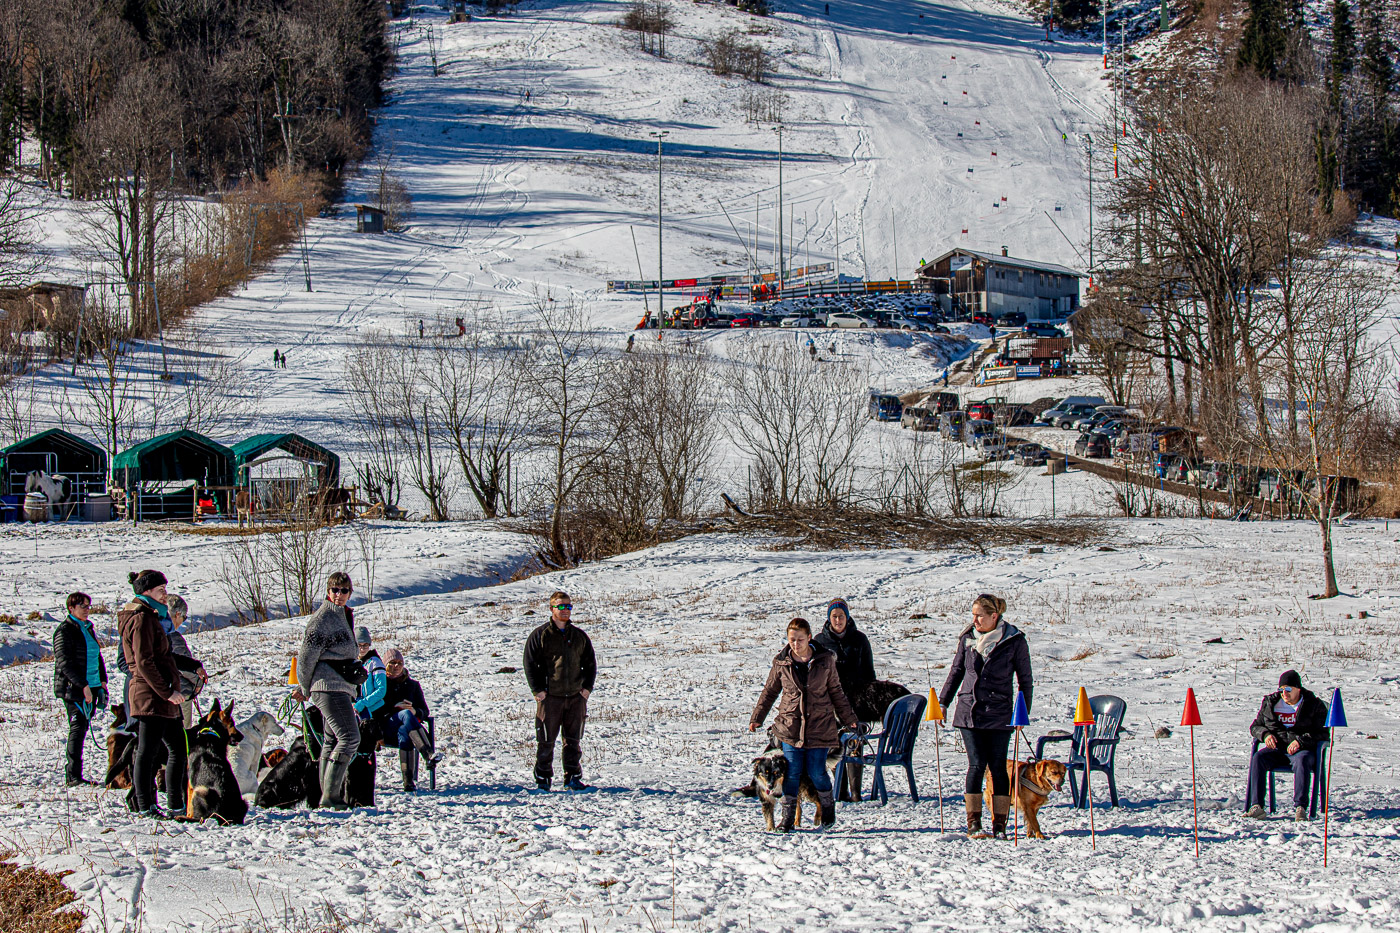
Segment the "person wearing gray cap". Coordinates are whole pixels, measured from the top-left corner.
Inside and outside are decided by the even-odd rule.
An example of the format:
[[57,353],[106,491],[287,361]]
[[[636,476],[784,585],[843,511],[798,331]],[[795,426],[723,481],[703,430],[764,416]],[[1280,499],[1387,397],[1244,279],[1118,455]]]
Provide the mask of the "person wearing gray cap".
[[1307,821],[1311,777],[1316,766],[1317,743],[1327,737],[1326,720],[1328,712],[1327,704],[1310,691],[1302,687],[1300,675],[1294,670],[1287,670],[1279,678],[1279,690],[1265,697],[1249,731],[1259,746],[1252,756],[1247,787],[1246,816],[1255,819],[1267,818],[1264,797],[1270,771],[1290,766],[1294,776],[1294,817],[1297,822]]
[[383,706],[387,687],[387,679],[386,666],[378,653],[372,646],[372,641],[368,626],[360,625],[355,628],[355,635],[359,658],[368,675],[367,681],[359,686],[359,698],[352,705],[360,721],[367,722],[379,713]]

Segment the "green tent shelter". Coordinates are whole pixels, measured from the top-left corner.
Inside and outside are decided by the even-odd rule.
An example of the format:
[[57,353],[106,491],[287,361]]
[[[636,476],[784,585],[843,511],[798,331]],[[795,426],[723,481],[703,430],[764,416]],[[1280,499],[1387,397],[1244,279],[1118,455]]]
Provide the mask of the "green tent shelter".
[[219,509],[227,512],[228,489],[235,484],[234,453],[228,448],[194,431],[182,430],[153,438],[120,452],[112,461],[114,485],[126,492],[128,516],[136,520],[193,520],[196,516],[195,495],[198,487],[225,487],[209,494]]

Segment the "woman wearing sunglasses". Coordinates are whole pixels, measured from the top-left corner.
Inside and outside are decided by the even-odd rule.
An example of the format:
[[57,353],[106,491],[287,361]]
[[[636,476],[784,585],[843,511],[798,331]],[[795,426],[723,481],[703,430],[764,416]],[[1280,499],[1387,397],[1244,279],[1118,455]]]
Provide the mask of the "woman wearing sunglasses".
[[321,714],[325,729],[319,760],[319,775],[322,791],[320,806],[345,809],[345,779],[360,743],[360,728],[353,704],[360,683],[365,681],[365,671],[358,659],[358,650],[347,603],[353,591],[349,575],[338,571],[329,577],[326,601],[309,617],[297,659],[298,688],[293,695],[297,700],[309,699]]

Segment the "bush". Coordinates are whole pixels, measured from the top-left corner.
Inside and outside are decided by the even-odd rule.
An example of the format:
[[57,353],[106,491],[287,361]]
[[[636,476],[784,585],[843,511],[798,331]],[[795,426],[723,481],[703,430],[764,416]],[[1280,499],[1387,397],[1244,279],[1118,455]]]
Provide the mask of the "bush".
[[705,43],[704,47],[712,72],[718,76],[737,75],[754,82],[762,82],[769,69],[769,56],[759,43],[744,41],[738,32],[730,32]]
[[635,0],[619,24],[624,29],[639,33],[641,47],[643,51],[660,56],[665,56],[665,38],[674,26],[674,21],[671,17],[669,7],[661,0]]

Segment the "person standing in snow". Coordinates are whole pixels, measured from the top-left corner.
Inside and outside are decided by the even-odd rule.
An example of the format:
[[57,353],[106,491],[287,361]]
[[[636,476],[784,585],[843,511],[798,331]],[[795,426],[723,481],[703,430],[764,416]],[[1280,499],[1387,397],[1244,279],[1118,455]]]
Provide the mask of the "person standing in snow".
[[329,576],[326,600],[308,619],[297,659],[298,687],[291,696],[298,701],[310,700],[320,713],[325,729],[319,760],[319,775],[322,792],[320,806],[346,810],[345,780],[360,743],[360,730],[354,707],[357,686],[365,681],[365,670],[358,659],[352,612],[346,605],[354,589],[348,574],[338,571]]
[[560,732],[564,735],[563,765],[565,789],[587,790],[582,781],[581,740],[586,719],[587,701],[594,687],[597,671],[594,650],[587,633],[571,623],[571,600],[567,593],[556,591],[549,599],[551,618],[532,632],[525,644],[523,666],[529,688],[537,703],[536,718],[537,755],[534,773],[537,788],[548,791],[552,785],[554,748]]
[[968,838],[987,838],[982,827],[983,783],[988,768],[991,772],[993,791],[993,838],[1004,838],[1011,802],[1010,782],[1006,766],[1007,754],[1013,731],[1010,725],[1014,707],[1013,676],[1029,710],[1033,686],[1028,646],[1022,631],[1004,620],[1005,599],[982,593],[973,602],[971,623],[961,631],[945,683],[938,696],[945,710],[956,697],[958,703],[951,723],[961,733],[968,756],[968,769],[964,787]]
[[[138,738],[132,766],[133,798],[137,812],[156,819],[167,819],[185,809],[186,783],[186,737],[181,723],[179,704],[182,700],[180,666],[171,650],[165,576],[157,570],[146,570],[128,575],[135,597],[118,612],[118,626],[121,637],[121,649],[131,671],[128,693],[128,716],[136,720]],[[161,744],[165,749],[167,812],[156,805],[155,771]]]
[[1247,787],[1246,816],[1257,819],[1268,818],[1263,801],[1269,773],[1275,767],[1291,766],[1294,776],[1293,802],[1295,822],[1308,820],[1310,783],[1317,761],[1316,745],[1327,738],[1326,724],[1328,705],[1302,686],[1300,675],[1294,670],[1287,670],[1279,678],[1279,690],[1266,696],[1250,728],[1251,735],[1259,744],[1251,759]]
[[274,348],[273,357],[273,362],[274,368],[278,368],[280,360],[280,354],[278,349]]
[[[199,693],[207,679],[206,671],[195,658],[181,629],[188,617],[189,607],[183,598],[174,594],[168,594],[166,600],[169,623],[165,631],[170,641],[172,655],[177,659],[177,666],[181,666],[180,705],[183,728],[190,729],[193,725],[193,699]],[[182,666],[181,658],[200,666],[192,670],[187,670],[188,665]]]
[[811,625],[803,618],[793,618],[786,628],[787,644],[776,656],[750,720],[749,731],[754,732],[761,726],[774,702],[781,698],[771,731],[772,737],[781,744],[788,766],[783,785],[781,832],[793,831],[801,779],[804,775],[810,778],[818,796],[823,827],[829,827],[835,820],[833,787],[825,766],[829,750],[839,746],[841,725],[854,732],[859,730],[858,720],[844,692],[838,675],[836,654],[812,641]]
[[838,676],[846,698],[854,703],[854,699],[876,680],[871,645],[865,634],[857,630],[846,601],[841,598],[835,598],[828,603],[826,624],[814,640],[816,644],[830,651],[835,655]]
[[94,783],[83,778],[82,758],[84,743],[95,711],[107,705],[107,672],[90,618],[91,599],[86,593],[76,592],[68,596],[66,603],[67,615],[57,626],[53,636],[54,672],[54,695],[63,701],[67,713],[68,729],[65,760],[65,784],[69,787]]

